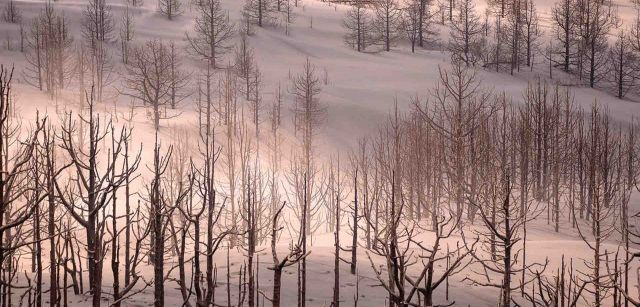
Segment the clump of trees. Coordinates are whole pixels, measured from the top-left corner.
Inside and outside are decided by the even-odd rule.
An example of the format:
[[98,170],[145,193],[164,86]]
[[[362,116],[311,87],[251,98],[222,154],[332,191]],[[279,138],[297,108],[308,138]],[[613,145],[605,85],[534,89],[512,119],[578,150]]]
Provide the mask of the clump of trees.
[[234,32],[234,25],[229,19],[228,13],[223,10],[219,0],[206,0],[199,3],[197,7],[198,15],[196,18],[194,29],[195,34],[191,35],[187,33],[187,39],[194,55],[208,62],[214,68],[220,65],[220,61],[223,57],[231,48],[230,40],[233,36]]
[[22,13],[18,6],[16,6],[15,1],[11,0],[9,1],[8,1],[3,11],[3,20],[10,23],[20,23],[22,20]]
[[141,102],[142,106],[151,110],[151,117],[155,130],[159,129],[161,120],[171,118],[177,116],[166,113],[166,106],[170,106],[175,109],[179,92],[183,90],[187,83],[187,75],[177,64],[178,55],[173,45],[169,46],[162,42],[157,40],[151,40],[140,46],[135,47],[132,51],[131,57],[127,66],[127,74],[123,80],[127,89],[125,94]]
[[[472,1],[447,1],[439,4],[429,0],[413,0],[400,3],[396,0],[384,1],[357,0],[345,2],[350,6],[343,17],[344,43],[358,52],[391,51],[402,38],[410,44],[413,53],[417,47],[437,46],[441,42],[451,54],[453,62],[461,61],[468,66],[476,66],[500,72],[507,72],[512,75],[525,69],[533,71],[536,66],[553,78],[556,70],[570,75],[584,85],[609,91],[623,100],[630,93],[636,94],[640,48],[638,41],[638,20],[627,21],[625,25],[618,16],[617,5],[610,1],[596,0],[558,0],[549,12],[539,12],[535,2],[530,0],[511,0],[489,1],[485,12],[479,12]],[[439,15],[441,24],[449,28],[447,41],[438,42],[436,19]],[[541,18],[543,13],[550,13],[550,26],[548,32],[544,33]],[[575,84],[576,81],[568,81],[564,83]]]
[[26,51],[25,55],[27,64],[24,71],[26,81],[40,90],[48,93],[51,98],[56,97],[62,89],[67,86],[72,72],[70,68],[72,59],[70,55],[73,42],[73,39],[69,32],[69,27],[67,19],[62,15],[56,12],[52,4],[46,4],[38,16],[31,21],[31,25],[26,35]]

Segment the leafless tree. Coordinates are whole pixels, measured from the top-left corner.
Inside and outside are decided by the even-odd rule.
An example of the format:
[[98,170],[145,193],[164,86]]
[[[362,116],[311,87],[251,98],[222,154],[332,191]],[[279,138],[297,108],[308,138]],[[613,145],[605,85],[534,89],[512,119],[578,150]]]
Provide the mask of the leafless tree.
[[[226,189],[229,203],[228,208],[230,214],[226,221],[228,228],[238,230],[238,212],[239,206],[237,201],[241,198],[238,194],[239,190],[239,179],[238,169],[239,159],[238,149],[239,145],[238,136],[238,115],[237,94],[238,82],[233,68],[230,67],[225,69],[223,78],[219,82],[219,91],[220,103],[218,109],[219,117],[221,118],[224,131],[225,144],[222,148],[221,158],[225,167],[223,173],[226,178]],[[210,103],[209,84],[209,79],[207,76],[207,89],[205,96],[205,100],[200,108],[203,114],[208,114],[207,108]],[[230,234],[229,243],[231,247],[236,246],[237,238],[234,234]]]
[[69,53],[72,42],[72,38],[70,34],[66,18],[56,12],[51,4],[46,4],[44,8],[41,12],[32,22],[26,41],[27,52],[25,54],[27,65],[24,72],[27,82],[41,90],[47,92],[51,98],[57,97],[60,90],[64,88],[71,75]]
[[259,263],[254,259],[257,255],[257,249],[259,242],[264,239],[261,229],[268,228],[269,219],[262,218],[268,215],[269,206],[263,205],[268,203],[263,201],[264,195],[264,186],[261,174],[256,174],[257,170],[249,171],[245,174],[250,177],[246,181],[247,187],[245,187],[246,193],[242,210],[240,212],[243,221],[245,234],[245,239],[243,245],[243,249],[246,255],[246,260],[248,279],[247,283],[248,301],[247,299],[248,306],[255,306],[260,302],[257,298],[258,288],[258,280],[256,271]]
[[[380,134],[374,147],[378,170],[382,173],[381,194],[381,209],[379,221],[372,220],[370,216],[366,222],[372,224],[379,223],[373,227],[375,232],[372,236],[373,241],[371,250],[367,254],[378,283],[388,292],[388,307],[407,306],[408,289],[406,278],[410,267],[416,263],[411,245],[411,239],[415,234],[415,222],[404,218],[404,212],[406,212],[406,204],[402,195],[402,156],[400,152],[402,141],[401,135],[403,131],[397,108],[396,106],[395,113],[391,115],[387,125],[381,129]],[[383,264],[378,269],[370,253],[373,253],[384,260]],[[386,273],[382,270],[382,266],[386,269]]]
[[233,36],[234,30],[234,25],[229,19],[228,13],[223,10],[219,0],[205,0],[203,3],[197,6],[198,15],[195,21],[194,30],[195,34],[190,36],[187,32],[187,39],[193,53],[197,56],[207,61],[213,68],[217,68],[217,62],[231,49],[230,40]]
[[15,5],[15,1],[13,0],[9,0],[11,1],[8,1],[4,9],[3,13],[3,17],[4,21],[11,23],[21,23],[22,19],[22,13],[20,9]]
[[152,261],[154,271],[154,306],[161,307],[165,305],[164,294],[165,273],[164,266],[164,259],[166,250],[167,230],[170,224],[172,214],[188,194],[188,189],[179,189],[172,204],[163,187],[163,180],[166,180],[165,176],[172,154],[172,147],[169,148],[165,155],[161,154],[156,130],[156,140],[154,152],[153,173],[153,178],[148,187],[148,195],[151,235]]
[[47,200],[47,220],[48,218],[47,230],[49,238],[50,248],[49,258],[50,262],[49,275],[50,280],[49,302],[58,302],[58,294],[59,288],[58,281],[58,264],[56,256],[56,207],[54,182],[56,177],[62,168],[60,170],[56,168],[55,157],[55,149],[54,144],[55,137],[51,124],[43,131],[43,135],[41,143],[39,156],[43,157],[44,171],[44,179],[42,183],[46,188]]
[[244,95],[247,102],[251,101],[258,91],[258,84],[256,82],[259,78],[259,73],[254,54],[254,49],[249,44],[247,35],[241,32],[240,41],[235,50],[234,69],[235,67],[236,74],[242,83],[242,86],[239,87],[239,92]]
[[190,75],[183,70],[182,54],[181,53],[172,40],[169,44],[169,77],[170,81],[169,88],[169,99],[168,104],[171,109],[175,109],[179,104],[191,95],[186,91],[189,84]]
[[377,40],[383,47],[388,53],[395,44],[400,36],[402,31],[400,25],[402,13],[399,5],[396,0],[381,0],[376,3],[375,8],[374,30],[377,36]]
[[572,278],[576,275],[573,266],[573,261],[571,261],[571,265],[568,269],[563,256],[561,265],[555,274],[549,277],[540,272],[534,272],[535,279],[532,283],[532,294],[525,292],[524,295],[525,299],[536,306],[577,306],[579,301],[583,298],[583,293],[587,284],[584,282],[580,284],[571,285],[576,281]]
[[281,304],[281,283],[283,270],[287,267],[294,265],[298,263],[310,253],[302,254],[301,243],[299,240],[295,245],[292,243],[289,248],[289,253],[283,258],[279,257],[276,250],[276,246],[278,239],[278,232],[283,228],[279,225],[278,221],[282,212],[286,205],[284,202],[277,211],[273,215],[271,239],[271,244],[272,256],[274,264],[269,269],[274,271],[273,286],[273,291],[271,299],[272,305],[274,307],[279,307]]
[[484,49],[485,40],[482,34],[485,30],[476,11],[475,6],[471,0],[464,0],[458,5],[458,10],[450,26],[451,28],[449,44],[449,49],[452,53],[453,60],[462,61],[466,66],[474,65],[478,62]]
[[[493,101],[489,99],[490,93],[482,89],[476,70],[466,68],[463,63],[457,61],[450,72],[440,68],[440,82],[432,93],[433,101],[430,106],[417,104],[418,108],[431,127],[446,140],[445,145],[445,152],[453,156],[452,160],[445,165],[445,172],[454,178],[449,184],[449,196],[456,205],[456,214],[461,217],[464,211],[466,194],[465,189],[470,179],[468,175],[472,173],[469,169],[466,150],[471,146],[470,137],[482,122],[482,118],[495,112],[496,107]],[[476,208],[468,205],[468,216],[471,221],[475,214]]]
[[359,52],[365,51],[367,46],[372,42],[372,18],[368,11],[368,1],[364,0],[355,0],[343,19],[343,25],[347,32],[344,36],[345,43]]
[[574,0],[561,0],[554,5],[551,14],[553,25],[554,36],[559,42],[556,53],[561,55],[562,60],[559,64],[565,72],[569,72],[575,60],[577,46],[578,42],[577,33],[577,29],[578,24],[575,19],[577,14],[573,9],[576,3]]
[[608,260],[612,253],[604,249],[603,242],[612,235],[615,230],[615,224],[607,222],[616,215],[613,203],[618,201],[618,175],[622,170],[617,159],[620,142],[619,135],[610,124],[608,113],[602,111],[598,106],[593,106],[591,113],[590,125],[587,129],[586,149],[585,156],[587,162],[588,204],[587,212],[591,220],[590,227],[586,227],[578,223],[577,228],[581,238],[593,253],[593,257],[589,260],[585,260],[585,266],[592,272],[585,272],[582,280],[587,282],[594,287],[588,290],[593,296],[593,306],[602,306],[610,287],[605,285],[607,275],[605,269],[608,265]]
[[246,22],[257,25],[262,28],[264,24],[273,22],[275,18],[274,13],[277,8],[274,4],[273,0],[246,0],[243,9],[243,17],[245,18]]
[[434,4],[432,0],[414,0],[415,5],[418,7],[417,22],[418,36],[417,38],[418,46],[424,47],[424,43],[429,41],[429,36],[435,35],[435,31],[431,29],[433,21],[438,13],[438,9],[436,9]]
[[601,0],[585,0],[577,2],[577,7],[580,15],[579,18],[583,21],[580,25],[580,61],[586,63],[579,67],[580,76],[586,79],[590,87],[594,87],[598,81],[605,77],[607,58],[607,37],[613,28],[619,26],[619,20],[611,4]]
[[[512,305],[512,291],[523,285],[531,283],[534,279],[521,280],[519,285],[514,285],[513,276],[524,271],[532,272],[536,270],[540,272],[545,270],[547,263],[520,263],[521,248],[516,246],[523,238],[519,236],[526,221],[535,218],[536,212],[530,203],[523,206],[528,213],[523,214],[519,211],[522,207],[513,196],[514,187],[508,174],[502,174],[506,177],[495,182],[487,185],[487,197],[485,201],[490,203],[490,207],[483,204],[474,203],[479,209],[479,213],[485,227],[481,230],[476,231],[476,235],[480,238],[481,247],[478,251],[470,253],[474,259],[479,262],[485,273],[475,272],[480,276],[485,276],[486,281],[481,281],[473,278],[467,277],[473,284],[501,289],[499,305],[507,307]],[[493,273],[497,275],[495,283],[492,277]]]
[[[346,185],[345,178],[341,173],[339,156],[336,160],[331,162],[328,177],[328,190],[325,196],[327,198],[326,202],[328,207],[328,219],[334,223],[329,224],[329,230],[333,231],[334,239],[334,257],[333,270],[334,280],[333,289],[332,306],[339,307],[341,302],[340,293],[340,263],[342,262],[351,265],[350,261],[346,260],[340,256],[341,251],[350,252],[356,247],[352,246],[350,250],[342,247],[340,239],[343,211],[342,204],[346,198],[346,192],[344,186]],[[357,225],[352,229],[357,229]],[[354,235],[357,236],[357,231]]]
[[128,90],[124,94],[142,102],[142,107],[147,107],[151,109],[151,117],[156,130],[160,129],[160,120],[174,117],[179,115],[175,115],[163,114],[163,107],[170,103],[173,94],[172,90],[181,88],[186,81],[186,75],[174,66],[172,74],[172,55],[170,50],[163,42],[156,40],[151,40],[133,49],[129,63],[127,66],[127,74],[124,78],[124,85]]
[[130,46],[134,36],[134,18],[128,3],[127,4],[121,19],[120,30],[120,36],[122,59],[123,63],[126,64],[128,63],[129,53]]
[[158,0],[158,12],[163,15],[169,20],[172,20],[179,16],[180,16],[184,13],[183,4],[180,0]]
[[115,22],[111,12],[111,8],[107,5],[105,0],[91,0],[87,5],[83,11],[82,28],[82,35],[93,51],[97,49],[99,44],[111,42],[113,39],[113,32],[115,28]]
[[[407,297],[406,301],[411,301],[415,293],[423,294],[425,306],[433,306],[434,293],[437,288],[447,282],[449,278],[458,274],[465,270],[470,263],[467,259],[474,250],[477,242],[472,242],[470,247],[466,249],[461,244],[457,244],[456,248],[451,251],[448,247],[444,250],[442,241],[450,238],[454,231],[458,228],[455,214],[442,214],[436,213],[435,240],[427,246],[426,242],[418,241],[414,238],[409,238],[413,243],[421,249],[422,253],[419,257],[423,267],[418,277],[414,279],[407,275],[406,278],[412,288]],[[445,270],[438,277],[435,270],[442,262],[446,262]]]
[[425,0],[416,0],[405,5],[402,9],[401,26],[406,33],[408,39],[411,43],[412,52],[415,52],[415,45],[424,46],[424,42],[429,40],[433,36],[435,36],[435,31],[431,29],[432,18],[436,15],[430,12]]
[[535,3],[531,0],[523,2],[523,19],[524,51],[520,51],[525,53],[526,63],[527,66],[533,66],[536,52],[540,50],[540,38],[543,34],[540,23],[540,18]]
[[[220,218],[225,210],[226,196],[221,202],[216,187],[216,165],[222,150],[215,141],[215,135],[216,124],[215,119],[214,101],[207,96],[207,102],[201,105],[202,119],[199,131],[199,152],[202,163],[197,169],[194,186],[206,213],[206,238],[204,242],[206,248],[205,252],[200,252],[199,246],[195,252],[194,263],[198,263],[196,269],[195,283],[200,283],[201,275],[199,260],[201,253],[205,255],[206,266],[205,270],[206,288],[203,294],[199,285],[196,286],[197,306],[208,306],[213,304],[216,284],[214,266],[214,255],[222,244],[230,234],[237,234],[237,229],[222,227]],[[195,219],[195,229],[199,228],[199,214]],[[199,242],[199,229],[196,238]]]
[[[17,286],[14,279],[17,271],[16,260],[16,253],[20,248],[33,244],[32,240],[22,235],[25,231],[26,223],[33,215],[42,200],[47,197],[46,190],[28,183],[31,179],[39,137],[45,127],[46,119],[37,119],[32,130],[24,136],[19,135],[20,125],[16,117],[12,89],[13,70],[2,66],[0,70],[0,148],[4,148],[0,160],[0,210],[1,214],[0,223],[0,262],[3,276],[0,297],[5,303],[10,304],[13,287]],[[26,197],[26,202],[20,201]],[[37,197],[27,197],[33,195]]]
[[615,91],[618,98],[623,99],[630,90],[635,87],[638,76],[636,71],[637,55],[633,50],[628,35],[624,30],[620,30],[614,45],[609,48],[609,60],[610,66],[608,79],[615,85]]
[[[70,161],[75,173],[70,180],[77,183],[77,188],[66,186],[59,180],[54,181],[58,199],[64,206],[73,218],[86,232],[86,245],[90,287],[94,306],[100,306],[102,290],[102,270],[105,251],[103,233],[106,221],[101,213],[112,200],[112,191],[124,184],[126,178],[137,169],[140,153],[134,163],[130,164],[128,168],[121,168],[114,172],[113,168],[118,168],[117,161],[113,160],[101,166],[98,162],[102,142],[107,135],[111,134],[114,140],[113,145],[108,149],[118,157],[128,137],[123,128],[118,134],[112,127],[111,121],[106,120],[106,126],[102,126],[100,117],[95,114],[95,103],[93,90],[87,96],[88,112],[87,117],[79,116],[79,123],[73,117],[71,113],[66,113],[58,138],[60,142],[60,146]],[[88,136],[88,143],[77,145],[78,125],[86,125],[89,130],[83,130]]]
[[[326,109],[320,102],[321,84],[314,65],[307,59],[302,72],[293,78],[290,92],[293,97],[294,103],[292,108],[295,130],[299,135],[301,146],[301,154],[292,160],[291,175],[288,179],[293,189],[296,199],[294,209],[300,222],[300,233],[302,253],[307,254],[307,239],[312,233],[311,217],[316,213],[319,207],[317,203],[322,195],[319,176],[313,160],[313,142],[319,127],[325,120]],[[300,306],[306,306],[306,257],[298,265],[299,269],[298,290],[298,302]]]

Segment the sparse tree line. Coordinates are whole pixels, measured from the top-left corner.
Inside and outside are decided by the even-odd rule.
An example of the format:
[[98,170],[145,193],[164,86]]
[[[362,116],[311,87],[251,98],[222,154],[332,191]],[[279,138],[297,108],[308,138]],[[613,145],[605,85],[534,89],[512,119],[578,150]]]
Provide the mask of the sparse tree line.
[[[314,141],[326,111],[319,98],[322,88],[315,66],[308,61],[291,83],[292,109],[299,145],[289,158],[289,166],[282,166],[281,99],[277,94],[268,113],[267,138],[259,142],[250,118],[238,117],[238,79],[231,70],[223,70],[215,93],[206,74],[198,107],[197,144],[192,144],[177,131],[174,144],[163,147],[157,135],[151,159],[142,159],[143,145],[134,145],[130,125],[119,129],[108,116],[97,114],[94,89],[85,94],[86,109],[80,113],[65,112],[58,124],[43,116],[28,130],[21,130],[14,110],[10,70],[2,70],[3,158],[2,273],[0,296],[6,307],[14,304],[67,306],[70,295],[91,294],[93,306],[118,305],[152,287],[156,306],[165,306],[165,288],[175,283],[185,305],[259,305],[261,301],[280,307],[283,271],[292,268],[297,279],[298,306],[306,306],[307,264],[315,235],[323,228],[335,234],[333,305],[358,303],[340,294],[341,266],[357,277],[368,268],[387,295],[388,306],[424,306],[455,304],[455,297],[449,297],[450,278],[459,277],[463,283],[495,289],[498,306],[533,304],[543,306],[627,306],[639,303],[631,270],[637,267],[637,213],[630,210],[630,198],[637,188],[638,141],[636,123],[618,124],[598,104],[585,111],[576,105],[567,89],[533,81],[517,105],[503,94],[488,92],[477,79],[477,71],[460,63],[440,72],[440,83],[424,98],[413,98],[414,109],[407,114],[393,113],[377,135],[362,140],[343,164],[337,157],[326,167],[315,161]],[[545,221],[554,232],[576,230],[593,256],[582,259],[529,260],[526,253],[528,224]],[[232,272],[228,258],[232,248],[246,257],[238,271]],[[273,273],[272,285],[259,284],[260,264]],[[258,259],[257,248],[270,246],[272,262]],[[283,230],[292,235],[287,248],[278,247]],[[104,274],[112,274],[113,285],[104,284]],[[605,243],[617,242],[617,250],[607,250]],[[213,258],[226,255],[226,267]],[[143,273],[143,267],[153,267],[152,276]],[[271,163],[261,166],[260,154]]]
[[[276,1],[266,0],[255,1],[248,0],[243,10],[243,19],[239,25],[230,20],[228,11],[224,9],[220,0],[199,1],[188,7],[197,13],[193,30],[185,33],[185,45],[172,41],[151,40],[139,41],[135,30],[137,10],[142,4],[141,0],[127,1],[121,16],[117,18],[112,12],[112,8],[103,0],[91,0],[83,10],[80,24],[81,36],[75,39],[71,34],[69,18],[55,9],[55,2],[47,2],[39,13],[28,21],[23,19],[20,9],[11,0],[3,12],[5,22],[20,23],[20,49],[24,54],[27,64],[21,71],[24,81],[49,94],[56,102],[62,93],[80,89],[76,100],[79,106],[84,106],[84,93],[92,87],[97,102],[115,101],[121,95],[130,96],[135,108],[145,108],[157,130],[162,120],[173,118],[180,114],[176,107],[184,100],[194,95],[203,96],[202,79],[183,70],[181,58],[186,54],[207,64],[214,71],[220,69],[232,69],[244,85],[239,87],[247,101],[251,101],[255,110],[261,108],[260,88],[262,82],[260,72],[254,60],[253,50],[249,45],[247,36],[254,34],[253,26],[279,25],[280,20],[285,22],[288,31],[288,24],[294,21],[293,7],[298,5],[298,1],[280,0]],[[183,12],[181,0],[158,1],[158,12],[170,19],[177,17]],[[233,41],[238,35],[242,42],[236,47]],[[123,75],[122,81],[115,77],[119,74]]]
[[[427,96],[413,98],[413,110],[404,115],[393,114],[377,136],[363,141],[357,155],[365,173],[360,173],[367,183],[355,185],[359,192],[371,195],[371,201],[363,197],[362,241],[366,242],[367,255],[380,255],[386,264],[384,272],[371,259],[371,264],[381,284],[389,293],[389,306],[433,306],[433,291],[443,282],[463,269],[470,272],[461,279],[469,284],[499,290],[498,306],[578,306],[630,306],[638,304],[637,281],[632,280],[638,261],[634,247],[640,235],[632,226],[640,216],[630,209],[629,196],[637,190],[638,166],[637,122],[620,123],[613,120],[605,109],[597,104],[586,110],[578,106],[567,89],[540,81],[532,82],[524,94],[522,103],[513,103],[504,93],[494,93],[482,87],[475,70],[457,61],[450,70],[440,70],[440,82]],[[527,251],[527,229],[534,221],[546,223],[554,232],[577,231],[592,256],[582,259],[530,260]],[[461,236],[463,244],[444,247],[438,241],[454,234]],[[439,277],[432,266],[437,260],[446,260],[445,272]],[[418,234],[428,231],[436,234],[435,240],[420,241]],[[418,279],[410,273],[413,266],[425,267]],[[420,261],[412,260],[421,248],[427,254]],[[606,249],[605,242],[617,244],[617,249]]]
[[[307,172],[317,172],[312,155],[312,139],[322,121],[324,109],[319,103],[320,83],[314,64],[307,62],[299,76],[292,79],[291,90],[298,116],[296,122],[304,148],[289,169],[280,169],[280,144],[281,100],[273,102],[269,117],[267,150],[258,151],[258,131],[247,125],[253,117],[238,117],[239,76],[230,68],[217,73],[219,83],[213,85],[211,67],[207,70],[198,102],[197,144],[192,144],[178,131],[173,131],[176,142],[164,147],[157,131],[152,156],[144,158],[143,144],[134,144],[132,115],[121,125],[114,122],[112,117],[98,112],[95,86],[85,92],[84,108],[79,111],[64,111],[57,124],[47,117],[38,117],[33,125],[21,122],[15,111],[15,93],[12,87],[13,69],[2,68],[0,76],[0,118],[3,149],[1,185],[2,211],[0,254],[0,305],[69,306],[71,296],[89,295],[93,306],[120,306],[144,291],[153,289],[154,306],[165,306],[165,289],[170,284],[177,286],[186,305],[207,306],[219,304],[257,306],[259,301],[270,300],[274,306],[279,306],[284,268],[298,265],[301,304],[306,304],[303,291],[306,287],[305,260],[309,253],[307,239],[320,225],[316,218],[325,195],[317,189],[322,183]],[[273,263],[266,267],[273,272],[274,282],[269,293],[258,283],[259,271],[256,247],[270,244]],[[240,251],[247,261],[232,273],[229,258],[231,249]],[[278,172],[283,172],[292,183],[292,200],[287,198]],[[227,252],[226,273],[222,272],[213,257]],[[259,153],[267,154],[276,166],[269,168],[260,165]],[[293,237],[284,251],[280,246],[285,228]],[[298,211],[299,219],[283,222],[283,215]],[[219,284],[226,284],[226,295],[220,295]],[[146,46],[152,52],[162,52],[151,44]],[[105,274],[110,274],[111,285],[105,282]],[[251,110],[251,101],[246,101],[246,108]],[[143,268],[152,268],[152,275]],[[308,204],[312,198],[314,207]]]
[[[409,43],[413,52],[418,47],[443,45],[451,54],[453,61],[461,61],[468,66],[478,66],[486,69],[513,74],[522,70],[533,70],[535,65],[554,78],[554,71],[562,72],[575,76],[582,85],[604,89],[621,99],[630,93],[636,95],[640,48],[640,28],[638,18],[625,24],[618,17],[618,4],[604,0],[559,0],[547,14],[551,17],[543,22],[534,0],[489,0],[486,12],[479,12],[473,0],[446,1],[422,0],[401,1],[395,0],[355,0],[342,2],[351,6],[344,16],[343,24],[346,30],[344,40],[347,45],[360,52],[390,51],[398,43],[404,41]],[[439,41],[438,30],[444,28],[448,41]]]
[[437,41],[437,33],[433,24],[439,21],[439,11],[433,4],[432,0],[414,0],[401,3],[395,0],[356,0],[344,2],[351,6],[343,20],[343,25],[347,32],[344,36],[344,43],[360,52],[391,51],[403,38],[410,42],[412,53],[418,47],[424,47]]

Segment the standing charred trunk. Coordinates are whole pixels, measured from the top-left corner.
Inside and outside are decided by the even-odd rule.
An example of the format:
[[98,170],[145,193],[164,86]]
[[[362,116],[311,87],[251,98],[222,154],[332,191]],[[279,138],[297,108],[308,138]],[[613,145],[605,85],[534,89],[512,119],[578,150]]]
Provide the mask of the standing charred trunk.
[[[117,188],[114,188],[112,192],[112,231],[111,254],[111,266],[113,278],[113,298],[115,302],[112,307],[120,307],[120,271],[119,264],[120,250],[118,237],[119,231],[117,227]],[[112,162],[114,165],[117,158],[117,153],[115,152],[113,153]],[[115,179],[115,169],[113,167],[111,176]],[[114,147],[115,140],[112,139],[112,147]]]
[[357,184],[358,172],[356,168],[354,179],[354,195],[353,220],[352,222],[353,226],[352,243],[351,250],[351,254],[350,273],[354,275],[356,274],[357,266],[357,249],[358,241],[357,243],[358,237],[358,222],[359,218],[358,213],[358,189]]
[[151,183],[150,196],[152,238],[154,278],[154,294],[155,298],[154,303],[154,307],[164,307],[164,251],[165,249],[164,230],[163,208],[160,183],[162,174],[165,168],[163,166],[163,159],[160,158],[160,150],[156,132],[156,144],[154,150],[154,178]]
[[340,298],[340,248],[340,212],[339,199],[336,195],[335,212],[334,211],[335,219],[334,244],[334,275],[333,296],[332,307],[339,307],[340,305],[339,296]]
[[[48,210],[48,229],[50,248],[49,258],[50,262],[50,266],[49,270],[50,276],[49,280],[50,286],[49,301],[59,307],[58,298],[58,274],[56,256],[56,243],[55,234],[56,230],[55,219],[55,193],[54,189],[55,163],[55,153],[53,144],[53,139],[50,130],[45,130],[45,150],[47,162],[46,173],[46,181]],[[67,289],[65,288],[65,294]]]

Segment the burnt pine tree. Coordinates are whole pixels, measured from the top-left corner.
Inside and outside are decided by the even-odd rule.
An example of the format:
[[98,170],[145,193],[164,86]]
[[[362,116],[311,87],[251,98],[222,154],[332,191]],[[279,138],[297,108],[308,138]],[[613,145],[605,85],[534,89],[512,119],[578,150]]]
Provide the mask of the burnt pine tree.
[[450,39],[448,47],[452,54],[452,59],[456,61],[460,61],[467,66],[475,65],[479,61],[483,51],[484,45],[484,39],[483,35],[485,28],[476,12],[475,6],[471,0],[463,0],[459,3],[457,13],[454,17],[454,22],[451,23]]
[[217,68],[217,63],[231,48],[231,43],[230,41],[233,36],[234,30],[234,25],[229,19],[229,14],[223,10],[219,0],[204,0],[196,8],[198,14],[195,20],[194,29],[194,34],[186,34],[189,44],[191,52],[198,57],[207,61],[213,68]]
[[343,26],[346,30],[344,37],[344,42],[346,44],[359,52],[365,51],[368,44],[373,39],[371,38],[372,32],[371,16],[368,12],[367,0],[356,0],[352,1],[352,5],[343,18]]
[[[78,116],[81,125],[86,125],[86,129],[81,130],[88,134],[88,142],[81,146],[76,146],[76,139],[80,130],[78,130],[78,120],[74,120],[71,113],[66,114],[58,137],[61,148],[71,162],[74,174],[71,179],[79,181],[81,190],[69,190],[58,180],[54,180],[57,197],[73,218],[86,231],[86,243],[90,289],[93,297],[92,301],[94,306],[100,306],[102,290],[103,239],[101,230],[104,226],[105,220],[100,213],[110,202],[113,191],[125,183],[125,178],[131,175],[137,167],[137,162],[124,169],[118,167],[119,159],[111,160],[104,164],[98,163],[103,141],[107,135],[111,135],[114,140],[109,150],[119,156],[127,139],[124,127],[118,134],[115,129],[111,129],[112,122],[108,119],[103,127],[104,122],[95,112],[95,103],[92,89],[87,95],[88,112],[86,116]],[[113,172],[114,167],[117,171]]]
[[374,27],[376,35],[376,41],[381,45],[385,51],[389,52],[401,35],[401,17],[402,12],[399,5],[396,0],[380,0],[375,7],[375,16]]
[[629,91],[635,87],[638,76],[635,66],[638,60],[637,55],[633,50],[628,35],[624,30],[620,30],[616,40],[609,50],[609,60],[611,69],[609,69],[609,81],[615,85],[615,91],[616,95],[619,99],[623,99]]
[[[13,70],[0,65],[0,147],[4,148],[0,158],[0,261],[3,284],[0,288],[0,299],[11,305],[12,290],[16,271],[14,255],[20,247],[31,245],[33,241],[19,235],[21,227],[32,217],[40,202],[47,197],[46,190],[35,187],[38,192],[36,197],[28,197],[34,191],[33,186],[28,183],[34,163],[39,138],[46,124],[45,119],[36,121],[35,128],[21,140],[18,134],[14,105],[12,87]],[[26,197],[27,201],[23,204],[18,204],[19,197]],[[21,237],[24,241],[19,240]]]

